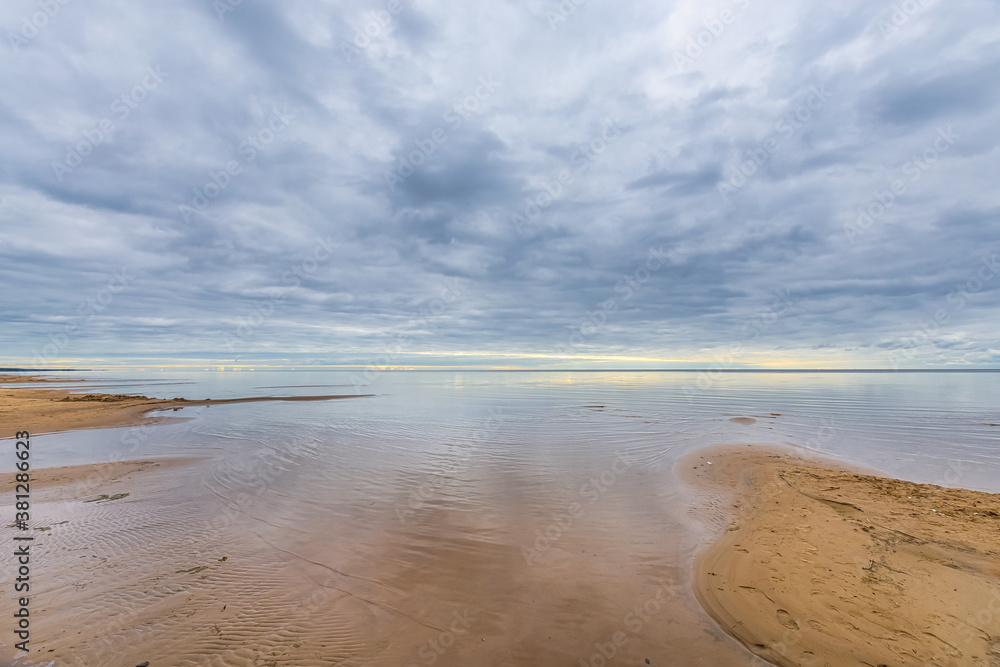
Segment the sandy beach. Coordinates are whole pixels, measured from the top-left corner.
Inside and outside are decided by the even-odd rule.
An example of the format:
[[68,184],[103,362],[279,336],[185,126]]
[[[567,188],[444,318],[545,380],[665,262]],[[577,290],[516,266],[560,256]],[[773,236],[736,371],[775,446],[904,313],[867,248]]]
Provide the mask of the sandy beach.
[[757,655],[779,666],[1000,665],[1000,495],[887,479],[817,459],[745,446],[695,452],[678,464],[679,472],[694,484],[723,493],[732,499],[728,524],[719,539],[696,560],[695,583],[698,598],[718,623]]
[[84,393],[62,389],[22,388],[4,387],[5,384],[30,383],[43,385],[50,382],[73,382],[74,380],[58,380],[34,376],[0,375],[0,433],[9,433],[28,428],[32,434],[49,433],[82,429],[118,427],[152,423],[164,417],[148,416],[152,411],[177,410],[188,407],[274,401],[320,401],[364,397],[359,395],[281,396],[251,397],[215,400],[189,400],[184,398],[160,399],[145,396],[96,393]]

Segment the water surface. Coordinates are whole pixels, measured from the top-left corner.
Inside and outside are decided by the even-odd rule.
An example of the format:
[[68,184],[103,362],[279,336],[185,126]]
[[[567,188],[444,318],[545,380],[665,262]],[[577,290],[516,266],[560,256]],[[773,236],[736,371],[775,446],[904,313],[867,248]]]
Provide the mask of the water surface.
[[[208,455],[170,502],[186,507],[189,540],[245,552],[252,572],[265,572],[285,597],[264,586],[257,611],[248,610],[232,632],[283,651],[291,638],[317,652],[301,659],[282,652],[286,664],[307,664],[316,659],[353,664],[602,664],[610,651],[625,664],[750,664],[751,656],[715,626],[691,595],[689,569],[693,555],[724,513],[724,499],[697,495],[677,481],[673,468],[678,457],[700,446],[716,444],[790,445],[806,447],[904,479],[1000,492],[998,373],[751,373],[601,372],[385,372],[358,388],[349,372],[323,371],[212,373],[166,371],[125,376],[118,372],[83,374],[103,391],[196,399],[246,396],[372,393],[373,397],[310,403],[281,402],[187,408],[169,414],[190,419],[165,425],[38,436],[33,465],[62,465],[162,455]],[[188,639],[184,664],[199,664],[198,652],[215,654],[218,664],[254,664],[223,638]],[[214,600],[233,581],[191,583]]]

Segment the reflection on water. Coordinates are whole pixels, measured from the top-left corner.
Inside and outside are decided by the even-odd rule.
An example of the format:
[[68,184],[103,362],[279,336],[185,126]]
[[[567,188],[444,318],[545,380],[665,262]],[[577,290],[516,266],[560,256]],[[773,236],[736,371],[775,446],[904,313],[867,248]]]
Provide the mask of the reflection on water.
[[[692,518],[690,490],[680,487],[671,470],[678,456],[696,446],[721,443],[797,444],[916,481],[1000,491],[996,391],[999,374],[784,373],[701,376],[691,373],[426,373],[383,373],[366,389],[374,398],[313,403],[260,403],[183,409],[192,420],[145,429],[93,431],[40,437],[34,465],[61,465],[126,457],[195,453],[212,457],[203,468],[203,520],[254,545],[253,559],[277,581],[302,583],[296,636],[327,659],[353,664],[604,664],[613,658],[631,664],[750,664],[750,655],[719,631],[698,606],[690,590],[688,564],[705,534]],[[260,372],[239,374],[157,373],[146,381],[124,383],[120,376],[92,376],[103,385],[119,383],[130,393],[189,398],[328,393],[326,386],[350,386],[348,374],[337,372]],[[250,637],[275,621],[259,618],[245,631]],[[722,513],[719,498],[700,497],[698,502]],[[243,664],[236,650],[218,664]]]
[[[555,464],[548,456],[587,461],[623,447],[641,450],[668,444],[672,453],[663,457],[661,471],[688,447],[715,442],[793,443],[810,446],[908,479],[1000,491],[1000,462],[995,451],[1000,419],[994,400],[1000,373],[758,373],[716,374],[632,372],[467,372],[383,373],[363,391],[379,395],[374,399],[316,404],[269,403],[184,409],[171,415],[197,415],[196,424],[160,426],[149,444],[158,451],[183,451],[221,448],[225,439],[246,438],[249,442],[284,437],[297,441],[319,436],[344,448],[370,448],[399,474],[434,468],[442,451],[475,446],[486,455],[544,470]],[[324,393],[333,388],[354,393],[348,372],[155,373],[145,380],[110,374],[87,374],[102,391],[119,390],[159,397],[220,398]],[[52,460],[65,463],[91,461],[120,445],[115,431],[49,436]],[[758,420],[749,426],[728,422],[735,415]]]

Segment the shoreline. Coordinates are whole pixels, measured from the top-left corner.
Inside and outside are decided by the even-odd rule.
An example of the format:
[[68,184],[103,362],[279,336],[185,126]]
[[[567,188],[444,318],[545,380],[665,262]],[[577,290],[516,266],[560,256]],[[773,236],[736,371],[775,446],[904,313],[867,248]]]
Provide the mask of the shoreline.
[[[166,416],[149,416],[150,411],[177,410],[188,407],[224,405],[270,401],[321,401],[369,397],[373,395],[271,396],[191,400],[182,398],[160,399],[139,395],[95,393],[80,393],[75,389],[48,389],[40,387],[22,387],[14,388],[3,386],[8,384],[29,383],[43,385],[47,383],[60,383],[64,380],[30,376],[0,375],[0,434],[26,430],[34,434],[57,433],[85,429],[110,428],[160,423],[166,420]],[[78,382],[85,386],[86,380],[72,379],[65,382]]]
[[896,480],[810,455],[798,458],[793,452],[767,448],[730,446],[701,449],[682,457],[675,469],[682,481],[729,498],[728,526],[694,558],[694,586],[697,599],[718,624],[753,653],[781,667],[804,665],[1000,665],[1000,495]]

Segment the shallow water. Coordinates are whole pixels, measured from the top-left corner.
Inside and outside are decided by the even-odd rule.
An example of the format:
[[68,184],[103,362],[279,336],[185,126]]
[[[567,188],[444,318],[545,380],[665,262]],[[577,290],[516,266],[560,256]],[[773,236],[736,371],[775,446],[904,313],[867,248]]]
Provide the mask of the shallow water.
[[[751,655],[716,628],[691,595],[689,569],[693,553],[723,516],[723,499],[694,495],[677,481],[671,469],[679,456],[702,444],[796,444],[913,481],[1000,492],[1000,414],[995,401],[1000,373],[812,373],[490,372],[386,372],[358,388],[347,371],[257,372],[86,373],[102,391],[185,398],[372,393],[373,397],[310,403],[258,403],[181,409],[169,414],[190,419],[164,425],[37,436],[33,445],[33,466],[40,467],[164,455],[209,455],[181,491],[158,498],[173,508],[163,516],[189,523],[188,538],[243,557],[247,572],[185,588],[215,602],[264,571],[271,583],[245,593],[259,598],[232,627],[231,636],[279,650],[282,664],[602,664],[609,652],[625,664],[751,664]],[[149,644],[182,664],[251,665],[259,657],[224,638],[188,638]],[[89,612],[122,614],[124,591],[106,594]],[[184,542],[166,517],[146,538]],[[117,664],[85,643],[78,655],[93,651],[89,664]],[[116,553],[122,558],[148,546],[125,541]],[[184,625],[159,624],[148,629],[168,636]],[[314,651],[309,657],[283,651],[294,642]]]
[[[340,455],[359,447],[368,461],[380,461],[399,474],[434,473],[458,451],[541,475],[562,475],[567,461],[595,461],[620,449],[657,459],[659,469],[667,470],[678,454],[693,446],[715,442],[792,443],[813,448],[911,480],[1000,492],[1000,410],[996,402],[1000,373],[744,373],[620,372],[387,372],[360,386],[352,383],[355,373],[331,371],[259,372],[173,372],[137,373],[126,379],[120,372],[80,374],[93,382],[86,391],[138,393],[159,397],[226,398],[245,396],[373,393],[375,398],[319,403],[268,403],[182,409],[170,415],[197,417],[195,424],[164,426],[149,431],[150,449],[141,448],[146,454],[205,450],[231,451],[233,442],[287,444],[319,438],[338,447],[308,455],[326,455],[319,464],[343,465]],[[121,429],[46,436],[45,462],[62,465],[100,460],[110,452],[123,449]],[[756,418],[754,425],[732,423],[730,417]],[[11,462],[3,460],[0,470],[9,470]]]

